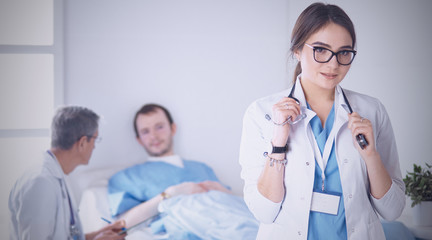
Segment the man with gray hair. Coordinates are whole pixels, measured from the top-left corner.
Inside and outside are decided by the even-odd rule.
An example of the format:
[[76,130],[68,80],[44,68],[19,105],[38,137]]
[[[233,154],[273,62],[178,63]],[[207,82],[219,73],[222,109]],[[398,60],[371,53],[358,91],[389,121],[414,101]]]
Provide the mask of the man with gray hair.
[[78,165],[87,165],[98,138],[98,126],[99,116],[87,108],[75,106],[67,106],[59,109],[53,119],[51,130],[51,149],[45,152],[43,165],[23,175],[15,184],[11,191],[9,198],[9,209],[11,214],[10,239],[95,239],[123,239],[125,235],[118,235],[124,226],[124,221],[118,221],[99,230],[84,235],[78,213],[64,176],[70,174]]

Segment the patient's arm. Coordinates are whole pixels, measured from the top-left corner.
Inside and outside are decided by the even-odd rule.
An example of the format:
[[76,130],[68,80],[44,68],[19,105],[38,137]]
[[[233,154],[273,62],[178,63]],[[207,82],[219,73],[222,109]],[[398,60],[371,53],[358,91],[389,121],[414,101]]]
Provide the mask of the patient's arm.
[[[163,200],[162,196],[159,194],[154,197],[132,208],[125,213],[120,215],[120,219],[124,219],[126,223],[126,227],[128,228],[137,224],[157,214],[158,214],[158,204]],[[198,193],[205,192],[209,190],[208,188],[201,185],[201,183],[185,182],[180,184],[171,186],[164,191],[168,196],[172,197],[177,196],[183,194],[193,194]]]
[[172,197],[184,194],[192,194],[206,192],[209,190],[203,186],[199,183],[189,182],[184,182],[179,184],[168,187],[164,192],[170,196],[171,197]]
[[232,194],[231,190],[230,190],[225,187],[220,183],[215,181],[204,181],[199,184],[208,190],[215,190],[223,192],[230,194]]
[[120,219],[124,219],[126,223],[126,228],[128,228],[137,224],[157,214],[158,214],[158,212],[157,208],[159,203],[163,200],[161,195],[159,194],[151,199],[136,206],[132,208],[120,216]]

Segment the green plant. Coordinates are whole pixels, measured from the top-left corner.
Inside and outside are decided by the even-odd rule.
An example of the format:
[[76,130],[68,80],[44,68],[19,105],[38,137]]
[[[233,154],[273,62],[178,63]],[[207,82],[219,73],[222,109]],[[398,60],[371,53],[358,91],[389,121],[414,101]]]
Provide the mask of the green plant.
[[407,172],[407,176],[403,179],[406,188],[405,193],[407,196],[411,197],[412,202],[411,207],[413,207],[423,201],[432,201],[432,172],[431,174],[432,165],[426,164],[427,168],[421,169],[423,168],[419,165],[414,164],[414,172]]

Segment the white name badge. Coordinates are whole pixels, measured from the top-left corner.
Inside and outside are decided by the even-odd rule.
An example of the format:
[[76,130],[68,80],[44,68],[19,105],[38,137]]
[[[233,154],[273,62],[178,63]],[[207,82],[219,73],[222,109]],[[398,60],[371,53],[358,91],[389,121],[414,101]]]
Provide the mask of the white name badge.
[[311,211],[320,212],[328,214],[337,215],[338,213],[338,209],[340,200],[340,196],[326,193],[317,192],[313,192],[311,206]]

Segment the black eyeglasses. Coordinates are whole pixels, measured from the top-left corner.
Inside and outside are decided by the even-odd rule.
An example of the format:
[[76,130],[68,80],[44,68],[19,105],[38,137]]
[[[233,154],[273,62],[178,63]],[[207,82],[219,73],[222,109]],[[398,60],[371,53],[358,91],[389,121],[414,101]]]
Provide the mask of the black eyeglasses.
[[343,50],[336,52],[336,53],[326,48],[322,47],[318,47],[309,45],[310,44],[305,43],[305,45],[313,49],[313,52],[314,60],[319,63],[325,63],[329,62],[332,58],[334,56],[336,56],[337,62],[341,65],[350,65],[354,59],[355,56],[357,52],[354,50]]

